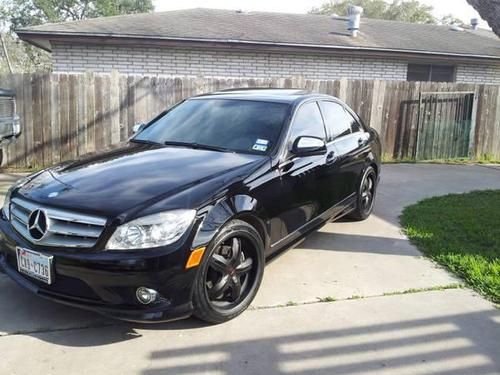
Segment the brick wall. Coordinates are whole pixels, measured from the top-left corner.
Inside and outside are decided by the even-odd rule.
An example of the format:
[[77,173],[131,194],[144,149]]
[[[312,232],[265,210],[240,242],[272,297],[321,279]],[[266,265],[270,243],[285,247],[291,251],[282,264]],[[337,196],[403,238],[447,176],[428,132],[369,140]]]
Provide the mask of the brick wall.
[[257,78],[301,76],[310,79],[336,79],[340,78],[363,79],[406,80],[406,64],[402,61],[316,55],[261,53],[230,51],[211,51],[190,49],[125,47],[55,44],[53,50],[53,72],[83,72],[88,69],[97,72],[108,72],[115,69],[122,73],[152,74],[236,78]]
[[490,65],[478,65],[458,65],[456,72],[456,82],[461,83],[493,84],[498,85],[500,84],[500,66]]
[[[330,55],[313,55],[211,50],[145,47],[124,47],[60,44],[53,44],[53,70],[57,73],[93,71],[105,73],[115,69],[124,74],[152,74],[178,76],[191,76],[241,78],[262,78],[285,77],[300,75],[307,79],[336,79],[340,78],[359,79],[406,80],[408,62],[400,60],[345,57]],[[500,84],[500,66],[472,65],[458,65],[456,75],[456,81],[461,83]]]

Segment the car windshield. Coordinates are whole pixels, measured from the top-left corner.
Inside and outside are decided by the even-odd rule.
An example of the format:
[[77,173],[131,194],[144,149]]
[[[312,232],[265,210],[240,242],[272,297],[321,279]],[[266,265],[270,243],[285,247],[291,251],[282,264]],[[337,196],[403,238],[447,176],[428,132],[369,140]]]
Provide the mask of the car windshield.
[[229,99],[193,99],[186,101],[175,107],[163,116],[157,119],[134,137],[131,141],[142,142],[153,142],[163,144],[181,145],[225,151],[261,154],[267,154],[273,149],[277,142],[288,112],[288,104],[282,103]]

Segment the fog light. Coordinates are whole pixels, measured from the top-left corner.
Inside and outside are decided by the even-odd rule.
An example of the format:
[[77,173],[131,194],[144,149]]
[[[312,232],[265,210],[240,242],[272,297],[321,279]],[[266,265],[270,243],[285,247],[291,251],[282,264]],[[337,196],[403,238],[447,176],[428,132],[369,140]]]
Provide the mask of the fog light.
[[147,305],[155,301],[158,297],[158,292],[152,289],[150,289],[143,287],[139,287],[136,291],[136,296],[138,300],[141,304]]

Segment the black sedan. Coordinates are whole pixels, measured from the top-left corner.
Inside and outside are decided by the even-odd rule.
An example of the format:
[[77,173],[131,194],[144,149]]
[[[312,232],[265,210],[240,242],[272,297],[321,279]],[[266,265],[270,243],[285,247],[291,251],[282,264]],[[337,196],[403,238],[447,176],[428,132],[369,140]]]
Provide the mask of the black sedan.
[[250,89],[225,91],[187,99],[140,127],[127,144],[97,156],[61,164],[27,177],[13,186],[7,194],[0,221],[0,267],[19,284],[41,296],[58,302],[91,310],[120,319],[145,322],[165,321],[194,315],[209,322],[218,323],[234,318],[248,307],[258,291],[263,275],[266,258],[292,244],[327,221],[347,215],[358,220],[366,219],[372,211],[380,170],[380,142],[376,132],[364,124],[350,108],[334,97],[297,90]]

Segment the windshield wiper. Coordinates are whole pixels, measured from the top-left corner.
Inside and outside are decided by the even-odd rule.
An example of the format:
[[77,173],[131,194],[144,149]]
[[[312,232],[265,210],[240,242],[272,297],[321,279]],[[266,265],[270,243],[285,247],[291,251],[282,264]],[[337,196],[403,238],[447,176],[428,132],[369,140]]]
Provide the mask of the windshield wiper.
[[128,140],[130,141],[128,142],[140,143],[140,144],[157,145],[162,145],[161,143],[153,141],[132,138]]
[[215,151],[222,152],[233,152],[235,151],[226,148],[215,146],[207,145],[203,144],[186,142],[171,141],[167,141],[162,144],[169,146],[179,146],[191,148],[195,149],[199,149]]

